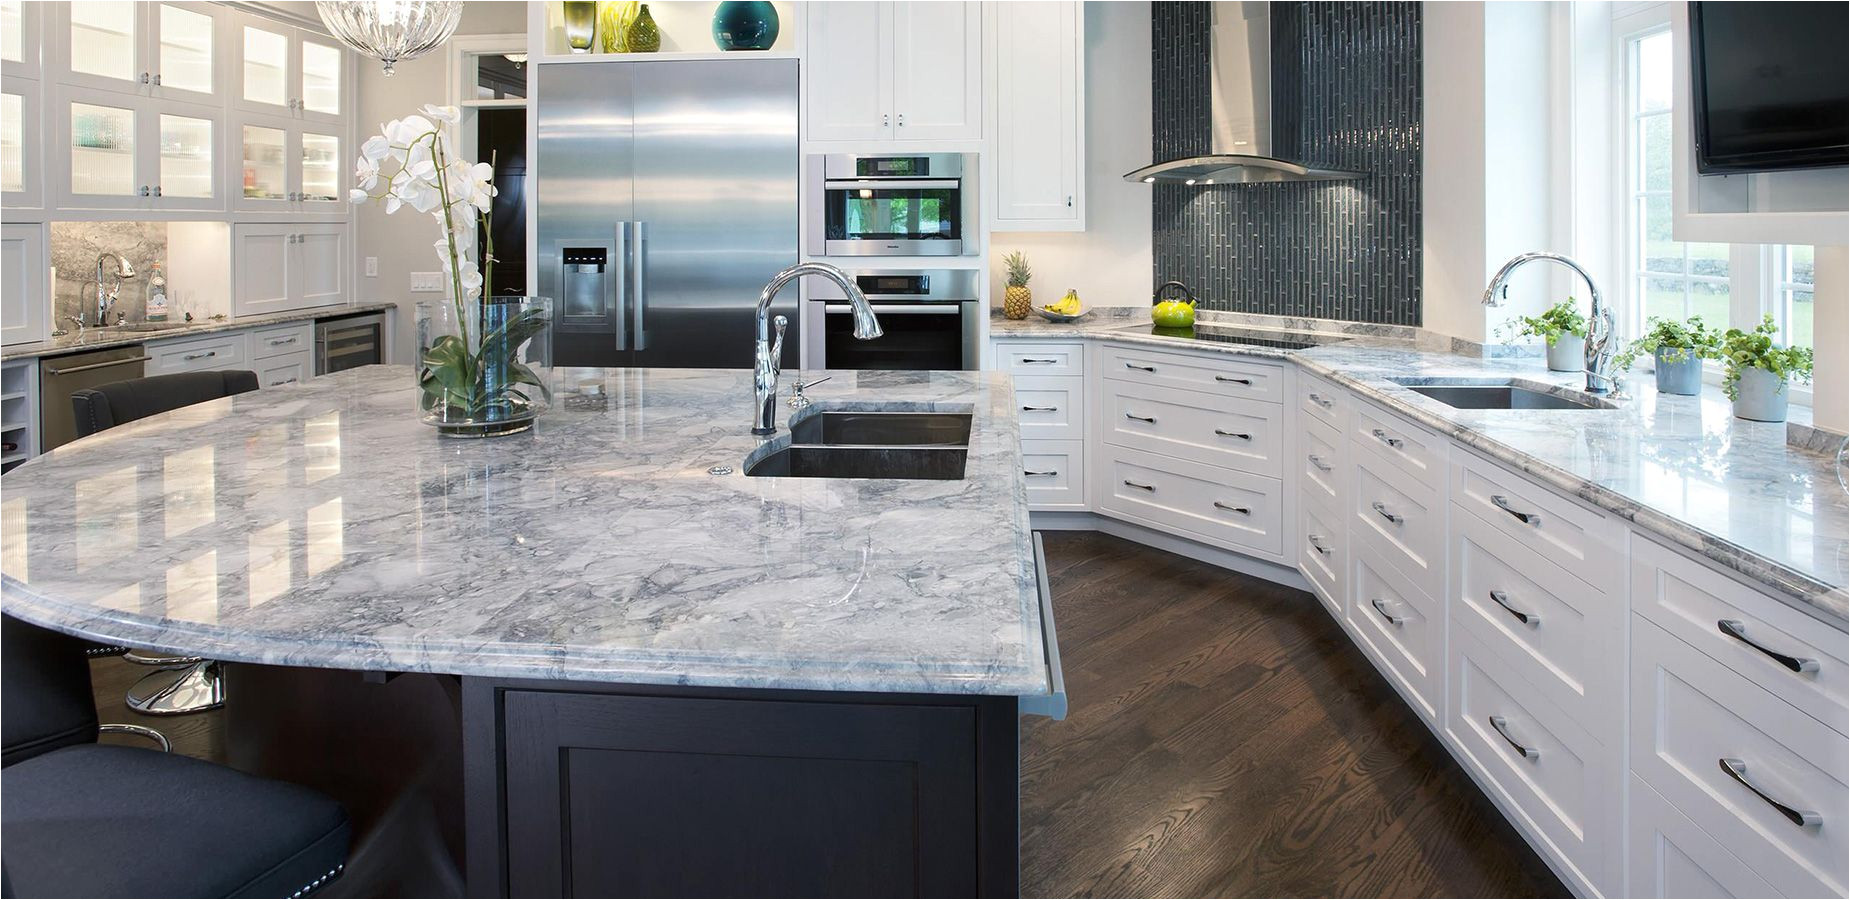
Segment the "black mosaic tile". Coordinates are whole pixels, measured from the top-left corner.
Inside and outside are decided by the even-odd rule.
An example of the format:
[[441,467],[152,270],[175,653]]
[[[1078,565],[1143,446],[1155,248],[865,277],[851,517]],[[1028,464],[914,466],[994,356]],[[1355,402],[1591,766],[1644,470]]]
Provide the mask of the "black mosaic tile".
[[[1206,186],[1153,185],[1155,280],[1177,279],[1192,285],[1209,309],[1409,325],[1420,325],[1421,6],[1411,2],[1273,2],[1271,9],[1275,156],[1368,173],[1355,181]],[[1159,1],[1152,4],[1154,159],[1164,159],[1209,151],[1209,3]]]

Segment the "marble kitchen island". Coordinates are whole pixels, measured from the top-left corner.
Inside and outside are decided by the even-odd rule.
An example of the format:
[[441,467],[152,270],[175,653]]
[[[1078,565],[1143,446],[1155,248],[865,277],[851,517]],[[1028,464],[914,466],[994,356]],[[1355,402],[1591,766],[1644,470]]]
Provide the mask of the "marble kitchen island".
[[[787,427],[765,442],[750,434],[751,373],[719,370],[561,369],[555,407],[531,433],[486,441],[440,439],[416,418],[409,369],[371,366],[291,387],[227,398],[119,427],[50,452],[4,477],[4,612],[17,618],[100,641],[227,660],[232,762],[338,786],[370,731],[391,732],[453,698],[465,814],[470,894],[1012,894],[1016,891],[1016,718],[1021,709],[1053,711],[1063,695],[1021,478],[1012,390],[1006,376],[975,372],[841,373],[811,390],[815,411],[880,403],[972,415],[965,478],[940,481],[746,477],[744,461],[790,440]],[[285,759],[312,729],[315,760]],[[455,754],[438,726],[426,755]]]

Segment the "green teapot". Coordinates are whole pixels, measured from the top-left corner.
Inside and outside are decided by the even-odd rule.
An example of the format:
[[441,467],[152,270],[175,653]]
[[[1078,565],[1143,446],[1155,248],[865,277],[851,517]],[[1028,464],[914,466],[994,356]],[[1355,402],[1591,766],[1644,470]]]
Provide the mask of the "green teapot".
[[[1165,328],[1192,328],[1196,319],[1196,298],[1190,289],[1184,284],[1178,281],[1169,281],[1159,286],[1154,295],[1154,305],[1152,311],[1152,319],[1155,325]],[[1178,288],[1187,299],[1183,301],[1163,299],[1165,293],[1170,287]]]

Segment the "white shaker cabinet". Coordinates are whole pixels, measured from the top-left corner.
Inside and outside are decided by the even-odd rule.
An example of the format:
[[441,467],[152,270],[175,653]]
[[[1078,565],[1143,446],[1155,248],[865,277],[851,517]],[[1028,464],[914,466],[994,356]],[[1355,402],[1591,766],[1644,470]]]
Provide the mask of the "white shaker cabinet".
[[997,231],[1083,231],[1085,154],[1084,91],[1084,15],[1082,3],[1063,2],[987,3],[985,10],[985,62],[993,76],[988,105],[991,139],[987,185],[992,194],[990,229]]
[[892,4],[885,2],[812,4],[807,15],[809,53],[805,59],[806,107],[808,139],[815,141],[883,140],[892,133]]
[[222,4],[173,0],[157,3],[93,0],[79,3],[43,4],[53,15],[48,34],[52,38],[48,58],[55,82],[70,86],[137,95],[159,100],[220,104],[227,71],[223,49],[227,10]]
[[807,12],[806,97],[806,134],[809,141],[931,141],[976,140],[981,138],[980,4],[968,2],[814,3]]
[[238,317],[339,304],[344,298],[347,229],[345,225],[311,224],[256,224],[233,226],[233,311]]
[[42,340],[47,337],[50,302],[48,294],[45,225],[8,223],[0,226],[0,343],[11,344]]

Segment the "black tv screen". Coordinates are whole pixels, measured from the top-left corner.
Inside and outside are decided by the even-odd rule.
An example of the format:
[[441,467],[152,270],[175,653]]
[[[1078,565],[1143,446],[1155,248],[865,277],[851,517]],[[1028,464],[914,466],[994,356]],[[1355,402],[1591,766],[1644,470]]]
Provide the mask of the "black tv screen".
[[1706,175],[1846,166],[1850,158],[1850,3],[1828,2],[1695,2],[1689,3],[1693,126],[1698,171]]

